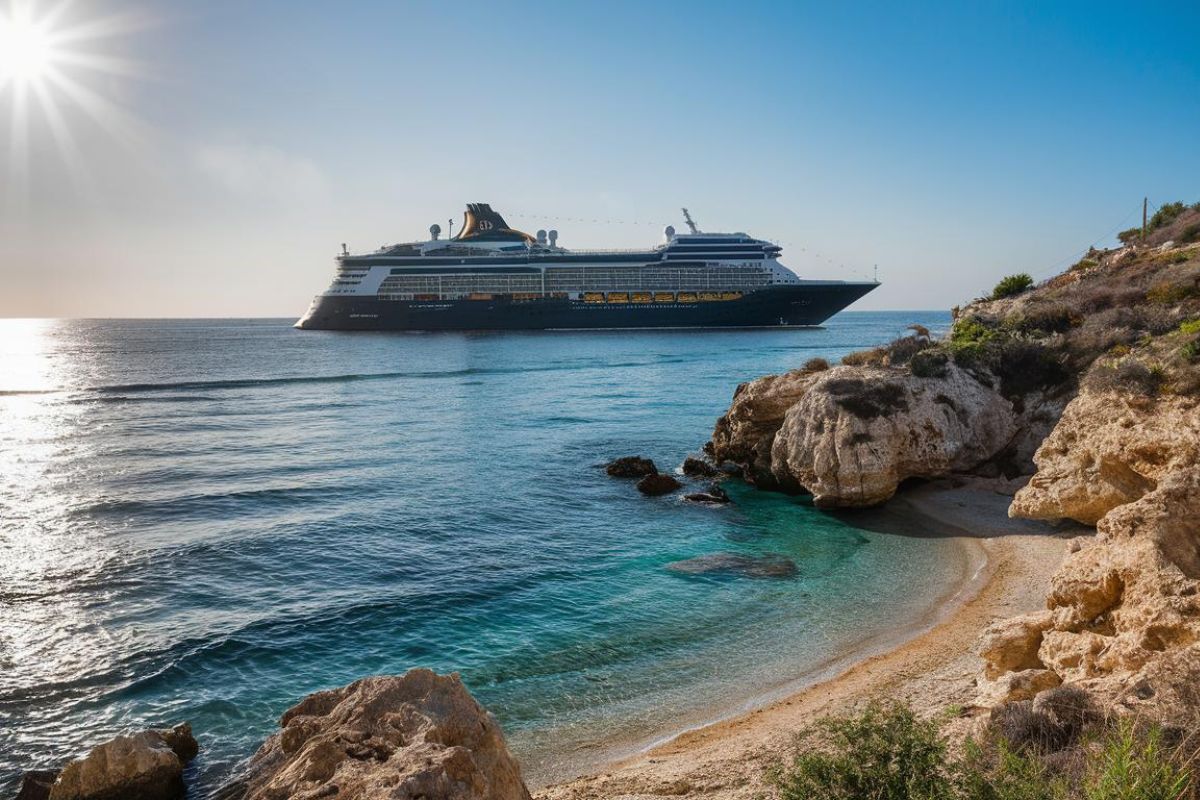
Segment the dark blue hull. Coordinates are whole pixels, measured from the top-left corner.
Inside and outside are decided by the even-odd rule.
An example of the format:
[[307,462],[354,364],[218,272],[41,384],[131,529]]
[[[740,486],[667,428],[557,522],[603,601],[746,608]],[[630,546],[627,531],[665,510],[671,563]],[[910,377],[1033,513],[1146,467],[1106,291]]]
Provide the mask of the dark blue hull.
[[383,300],[367,297],[320,297],[296,327],[321,330],[503,330],[772,327],[817,326],[879,285],[873,282],[815,283],[764,288],[735,300],[700,302],[646,303],[593,303],[551,298],[516,300],[510,298],[414,301]]

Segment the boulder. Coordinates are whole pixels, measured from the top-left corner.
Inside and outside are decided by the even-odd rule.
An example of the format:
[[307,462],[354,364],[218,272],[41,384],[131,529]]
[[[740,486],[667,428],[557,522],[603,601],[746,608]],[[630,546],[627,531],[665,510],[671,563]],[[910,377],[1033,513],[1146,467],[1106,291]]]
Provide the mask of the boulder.
[[638,478],[656,474],[658,471],[653,461],[639,456],[630,456],[616,459],[606,465],[606,472],[609,476],[621,478]]
[[683,486],[677,479],[670,475],[660,473],[648,475],[640,480],[636,485],[637,490],[646,496],[659,496],[672,493]]
[[173,729],[161,730],[152,729],[129,735],[122,735],[94,748],[84,757],[68,763],[50,789],[49,800],[172,800],[181,796],[184,788],[182,774],[185,761],[193,758],[199,749],[188,724]]
[[881,367],[838,367],[810,376],[803,396],[787,410],[770,450],[771,471],[780,485],[796,485],[810,492],[818,508],[874,506],[890,498],[901,482],[911,477],[932,478],[971,471],[1005,451],[1023,430],[1010,402],[952,363],[941,377],[917,377],[905,372]]
[[252,758],[245,774],[222,795],[254,800],[331,797],[348,800],[529,800],[530,796],[495,720],[473,699],[456,674],[443,676],[426,669],[414,669],[403,675],[368,677],[341,688],[311,694],[282,715],[280,731],[269,738]]
[[681,468],[684,475],[691,477],[697,477],[710,478],[718,476],[720,472],[718,469],[704,460],[692,457],[687,457],[684,461]]
[[703,492],[691,493],[684,496],[686,501],[710,504],[727,504],[732,502],[730,497],[720,486],[713,484]]

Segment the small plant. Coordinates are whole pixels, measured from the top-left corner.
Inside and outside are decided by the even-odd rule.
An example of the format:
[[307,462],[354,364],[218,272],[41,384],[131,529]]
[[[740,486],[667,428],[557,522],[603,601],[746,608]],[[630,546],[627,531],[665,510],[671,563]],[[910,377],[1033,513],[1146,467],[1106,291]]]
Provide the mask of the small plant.
[[1200,223],[1194,223],[1185,227],[1178,237],[1179,244],[1189,244],[1200,240]]
[[1127,245],[1141,237],[1142,229],[1139,227],[1135,227],[1120,232],[1117,237],[1120,242]]
[[1027,290],[1033,286],[1033,280],[1031,276],[1025,273],[1020,273],[1003,277],[994,288],[991,294],[991,299],[996,300],[1017,295]]
[[1133,722],[1123,719],[1105,743],[1104,749],[1093,765],[1085,787],[1086,800],[1183,800],[1191,786],[1191,777],[1187,771],[1173,764],[1162,744],[1161,732],[1156,728],[1139,737]]
[[910,362],[910,370],[913,375],[920,378],[944,378],[948,373],[948,355],[945,351],[938,349],[928,349],[914,355]]
[[1200,319],[1195,319],[1191,320],[1187,320],[1179,324],[1179,331],[1185,335],[1192,335],[1200,333]]
[[963,345],[970,344],[988,344],[999,337],[998,331],[982,322],[976,317],[966,317],[956,321],[952,328],[950,338],[951,343]]
[[842,365],[855,366],[881,366],[884,362],[887,355],[887,349],[881,347],[858,351],[848,354],[841,359]]
[[804,372],[816,372],[828,370],[831,366],[827,359],[820,357],[815,357],[807,360],[804,364],[802,368]]
[[1200,296],[1200,287],[1193,283],[1173,283],[1163,282],[1155,285],[1147,291],[1146,298],[1148,302],[1163,305],[1172,305],[1196,297]]

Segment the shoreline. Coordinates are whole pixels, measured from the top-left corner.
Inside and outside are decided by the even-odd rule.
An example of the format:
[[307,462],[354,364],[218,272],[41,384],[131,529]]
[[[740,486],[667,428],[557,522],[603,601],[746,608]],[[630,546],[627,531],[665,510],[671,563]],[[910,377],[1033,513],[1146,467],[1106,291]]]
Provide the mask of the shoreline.
[[1007,508],[1015,483],[977,481],[964,485],[929,484],[896,496],[884,510],[857,512],[848,522],[884,534],[954,539],[967,562],[974,565],[954,591],[937,599],[917,621],[890,635],[871,637],[855,650],[832,658],[825,666],[757,697],[738,710],[686,728],[601,763],[581,777],[550,783],[529,781],[535,797],[544,800],[605,797],[649,797],[667,794],[752,798],[764,789],[760,779],[766,767],[786,754],[792,735],[822,716],[854,709],[883,694],[909,703],[921,714],[932,714],[970,701],[980,660],[974,653],[974,641],[990,621],[1040,607],[1046,583],[1067,551],[1067,538],[1078,530],[1007,518]]

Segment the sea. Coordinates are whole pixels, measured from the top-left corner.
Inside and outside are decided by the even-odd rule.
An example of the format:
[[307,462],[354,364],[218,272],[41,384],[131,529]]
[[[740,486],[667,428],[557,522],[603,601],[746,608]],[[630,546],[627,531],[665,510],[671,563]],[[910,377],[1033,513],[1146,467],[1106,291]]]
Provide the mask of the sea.
[[821,677],[919,625],[962,584],[968,566],[950,539],[860,530],[851,516],[818,512],[809,498],[758,491],[732,479],[724,483],[734,502],[716,506],[639,495],[631,481],[608,477],[602,465],[621,455],[649,456],[666,472],[700,451],[739,383],[890,340],[914,323],[945,330],[950,316],[940,312],[844,312],[821,328],[692,332],[358,333],[298,331],[283,319],[161,320],[0,320],[0,795],[14,794],[23,770],[55,766],[122,731],[190,721],[203,750],[188,772],[190,797],[207,798],[274,731],[281,713],[309,692],[420,666],[456,673],[497,717],[532,786],[568,777],[701,724],[738,713]]

